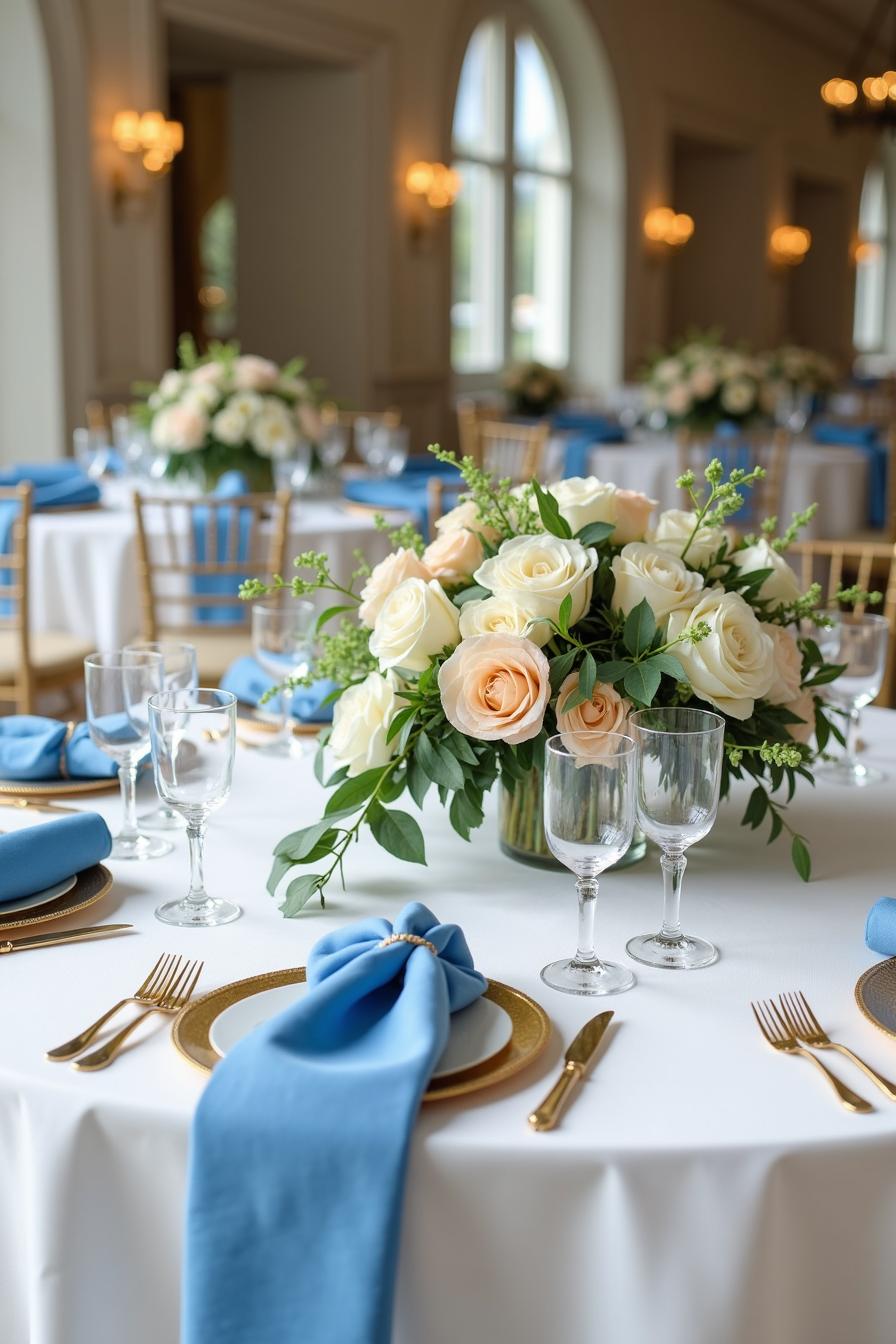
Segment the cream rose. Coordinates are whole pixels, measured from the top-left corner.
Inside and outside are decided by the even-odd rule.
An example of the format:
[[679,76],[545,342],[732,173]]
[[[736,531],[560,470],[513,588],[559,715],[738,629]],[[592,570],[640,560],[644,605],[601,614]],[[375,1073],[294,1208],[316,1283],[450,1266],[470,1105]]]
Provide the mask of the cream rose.
[[238,389],[264,391],[276,387],[279,379],[279,370],[276,364],[267,359],[251,355],[239,356],[234,362],[233,371],[234,384]]
[[155,447],[172,452],[187,452],[201,447],[208,431],[209,423],[207,415],[201,410],[183,403],[177,403],[161,409],[153,419],[151,430],[151,439]]
[[545,534],[536,536],[522,536],[503,541],[497,555],[486,560],[476,571],[474,577],[477,583],[494,593],[511,594],[535,615],[556,619],[563,599],[570,593],[572,600],[570,625],[580,620],[590,605],[594,571],[598,563],[597,551],[574,540],[566,540]]
[[552,637],[552,629],[545,621],[539,621],[529,629],[534,614],[511,594],[497,594],[485,599],[468,601],[461,606],[459,625],[461,638],[466,639],[485,634],[498,634],[524,636],[541,648]]
[[594,476],[584,477],[574,477],[562,480],[550,486],[550,492],[558,504],[559,511],[574,533],[591,522],[616,523],[615,497],[617,492],[614,484],[602,482]]
[[369,644],[370,651],[378,660],[382,670],[398,668],[421,673],[429,664],[431,657],[447,646],[454,646],[459,640],[458,612],[436,580],[425,581],[421,576],[404,580],[388,595],[377,616]]
[[681,664],[686,678],[697,695],[737,720],[745,720],[753,713],[754,702],[768,693],[775,676],[773,643],[748,604],[739,594],[715,588],[704,592],[692,609],[675,611],[669,615],[666,638],[673,641],[685,627],[692,627],[701,621],[709,624],[710,634],[700,642],[676,644],[670,651]]
[[630,543],[611,561],[615,582],[612,606],[627,615],[641,600],[646,598],[657,621],[661,622],[675,609],[693,605],[704,586],[704,580],[700,574],[687,568],[684,562],[672,553],[644,543]]
[[541,729],[550,691],[549,666],[545,655],[529,639],[495,634],[486,634],[463,641],[439,670],[438,679],[443,708],[450,723],[461,732],[479,740],[504,742],[514,746],[534,738]]
[[800,692],[798,696],[787,705],[788,711],[799,718],[802,722],[787,724],[787,731],[792,739],[797,743],[808,744],[815,733],[815,692],[810,688]]
[[643,540],[647,533],[651,513],[659,502],[642,493],[626,489],[617,489],[615,496],[615,529],[611,539],[614,544],[623,545],[630,542]]
[[484,553],[482,542],[477,533],[458,527],[442,533],[424,550],[422,560],[432,575],[441,581],[454,584],[468,580],[483,561]]
[[789,706],[799,695],[802,676],[802,656],[794,635],[787,629],[777,624],[761,622],[761,626],[773,642],[774,679],[765,697],[773,704]]
[[414,551],[408,548],[400,548],[374,566],[361,591],[361,603],[358,610],[358,617],[363,624],[372,629],[383,605],[391,593],[408,578],[419,578],[429,583],[433,576]]
[[752,545],[733,552],[730,558],[734,565],[743,573],[769,569],[773,571],[763,582],[758,591],[758,597],[776,603],[790,604],[802,595],[799,579],[789,564],[770,544],[764,537]]
[[591,700],[578,705],[567,712],[563,709],[564,702],[578,689],[579,677],[578,672],[571,672],[560,686],[557,699],[557,727],[564,745],[573,755],[592,758],[596,755],[594,743],[580,734],[598,732],[620,734],[624,733],[628,715],[632,707],[631,702],[619,694],[612,685],[597,682],[593,689]]
[[471,500],[467,500],[442,515],[435,523],[435,530],[439,535],[459,529],[465,529],[476,533],[491,542],[495,541],[500,534],[493,528],[485,525],[480,517],[476,504]]
[[385,677],[377,672],[372,672],[360,683],[349,687],[336,702],[333,715],[333,727],[328,744],[336,760],[348,766],[348,776],[355,776],[368,769],[385,765],[394,753],[397,742],[387,743],[386,736],[390,725],[400,706],[397,694],[397,680],[392,673]]
[[726,539],[730,545],[731,534],[725,529],[701,526],[688,545],[697,521],[695,512],[673,509],[662,512],[656,527],[648,538],[655,546],[680,556],[687,544],[686,560],[689,564],[702,567],[708,564]]

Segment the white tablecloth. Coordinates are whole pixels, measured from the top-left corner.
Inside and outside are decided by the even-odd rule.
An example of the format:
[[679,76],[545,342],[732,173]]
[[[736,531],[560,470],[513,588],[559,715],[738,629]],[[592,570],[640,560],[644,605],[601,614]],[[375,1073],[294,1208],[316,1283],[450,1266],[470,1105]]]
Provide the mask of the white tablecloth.
[[[270,849],[285,830],[317,818],[322,796],[307,762],[271,762],[240,748],[232,798],[209,828],[207,875],[210,888],[241,901],[247,913],[232,926],[200,933],[167,929],[153,920],[153,906],[186,884],[186,848],[149,865],[115,864],[115,892],[88,917],[131,920],[139,932],[116,940],[5,956],[0,1024],[0,1294],[3,1344],[175,1344],[188,1125],[204,1078],[173,1051],[166,1023],[102,1074],[83,1075],[41,1057],[136,984],[163,950],[204,957],[203,990],[260,971],[302,964],[316,938],[339,922],[373,912],[391,915],[409,898],[423,898],[443,919],[460,921],[482,970],[537,997],[556,1029],[546,1056],[516,1081],[469,1100],[424,1107],[413,1141],[397,1303],[396,1344],[485,1344],[490,1341],[638,1344],[892,1344],[896,1304],[896,1108],[843,1060],[834,1066],[877,1107],[868,1117],[847,1114],[806,1062],[776,1055],[761,1041],[748,1007],[750,998],[802,987],[831,1033],[849,1042],[883,1072],[896,1077],[896,1044],[860,1017],[852,993],[857,976],[876,958],[863,947],[863,918],[874,897],[893,892],[896,714],[870,710],[862,730],[872,759],[892,771],[889,784],[855,793],[830,785],[801,788],[788,816],[812,844],[816,879],[804,886],[790,868],[788,850],[738,826],[743,799],[724,807],[714,832],[691,853],[683,907],[685,927],[719,941],[723,959],[710,970],[679,975],[639,967],[637,988],[607,1002],[564,996],[540,984],[539,966],[574,949],[575,911],[571,877],[522,867],[498,855],[493,820],[467,846],[451,833],[435,799],[426,807],[428,870],[403,866],[365,840],[349,855],[347,893],[332,889],[329,908],[284,923],[264,889]],[[525,1118],[557,1073],[563,1043],[595,1012],[609,1006],[618,1014],[606,1052],[556,1132],[534,1135]],[[658,926],[659,869],[654,853],[639,867],[603,879],[598,918],[599,948],[621,958],[627,936]],[[19,826],[26,818],[0,810],[0,826]],[[101,810],[115,818],[114,797]]]

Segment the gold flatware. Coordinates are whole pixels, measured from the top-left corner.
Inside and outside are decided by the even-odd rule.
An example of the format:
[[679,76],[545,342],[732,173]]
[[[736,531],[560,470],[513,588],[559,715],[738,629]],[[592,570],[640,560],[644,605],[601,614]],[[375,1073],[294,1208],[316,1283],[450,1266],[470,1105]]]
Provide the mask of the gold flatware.
[[106,924],[108,925],[89,926],[67,931],[43,933],[0,942],[0,955],[21,950],[29,950],[41,947],[104,938],[133,928],[132,924]]
[[14,797],[0,796],[0,807],[7,807],[24,811],[75,813],[78,809],[70,807],[50,801],[42,802],[36,799],[18,796]]
[[614,1015],[613,1011],[605,1011],[592,1019],[580,1030],[566,1052],[564,1067],[559,1079],[539,1107],[529,1115],[528,1122],[534,1130],[541,1132],[552,1129],[556,1125],[576,1086],[582,1082],[593,1059],[607,1027]]
[[850,1089],[820,1060],[806,1048],[799,1044],[772,1000],[751,1003],[752,1010],[764,1038],[774,1049],[789,1054],[798,1054],[811,1061],[827,1079],[845,1108],[855,1113],[867,1113],[873,1111],[871,1104]]
[[142,1005],[154,1005],[160,998],[173,965],[180,959],[168,954],[160,957],[146,978],[132,996],[122,999],[90,1026],[74,1038],[62,1045],[46,1052],[46,1059],[54,1062],[65,1061],[73,1058],[86,1049],[108,1020],[122,1008],[131,1003]]
[[784,1020],[794,1036],[805,1044],[814,1048],[835,1050],[856,1064],[890,1100],[896,1101],[896,1086],[881,1075],[846,1046],[832,1041],[820,1024],[803,993],[799,991],[780,994],[778,1000]]
[[199,961],[184,961],[178,956],[173,967],[168,973],[156,1001],[97,1050],[73,1062],[73,1067],[82,1071],[94,1071],[108,1066],[116,1057],[125,1042],[138,1025],[154,1012],[177,1014],[189,1001],[202,972],[204,963]]

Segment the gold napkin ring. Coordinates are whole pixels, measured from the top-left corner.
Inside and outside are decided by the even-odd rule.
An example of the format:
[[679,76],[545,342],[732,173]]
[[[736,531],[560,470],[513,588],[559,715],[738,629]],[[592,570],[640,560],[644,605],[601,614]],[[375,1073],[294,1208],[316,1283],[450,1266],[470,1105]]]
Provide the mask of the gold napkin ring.
[[60,747],[59,770],[62,779],[68,779],[69,777],[66,754],[67,748],[76,728],[76,723],[73,721],[69,721],[66,728],[66,732]]
[[432,942],[420,936],[406,933],[394,933],[381,941],[380,946],[383,947],[398,942],[406,942],[418,946],[426,947],[434,956],[438,956],[438,950]]

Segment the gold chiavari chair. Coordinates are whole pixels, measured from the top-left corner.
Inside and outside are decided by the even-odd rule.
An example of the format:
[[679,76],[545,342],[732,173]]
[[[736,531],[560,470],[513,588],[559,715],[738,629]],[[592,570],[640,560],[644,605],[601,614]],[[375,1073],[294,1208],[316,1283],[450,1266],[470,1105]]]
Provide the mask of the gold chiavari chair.
[[533,425],[488,420],[478,422],[476,428],[476,452],[471,455],[484,470],[499,479],[508,478],[515,484],[521,484],[540,474],[551,428],[546,421]]
[[501,420],[504,413],[503,407],[494,402],[482,402],[464,398],[457,402],[458,439],[461,456],[471,456],[479,463],[478,453],[480,449],[478,431],[478,427],[481,423]]
[[[881,591],[884,595],[882,604],[872,609],[887,619],[890,631],[889,652],[883,687],[877,704],[892,704],[894,691],[894,668],[896,661],[896,543],[848,541],[808,541],[794,544],[788,551],[788,559],[795,563],[804,591],[814,582],[820,582],[826,600],[832,602],[840,588],[856,584],[864,590]],[[856,614],[863,614],[866,604],[859,602],[854,607]]]
[[0,702],[13,705],[13,712],[25,714],[34,712],[37,698],[44,691],[65,690],[69,693],[83,681],[83,660],[92,650],[92,645],[66,632],[49,631],[32,633],[29,627],[29,538],[32,498],[32,485],[22,485],[0,489],[0,509],[5,513],[10,505],[16,512],[9,530],[9,539],[0,555]]
[[[715,456],[721,460],[727,471],[734,467],[751,470],[757,466],[764,467],[765,476],[754,486],[744,491],[745,507],[733,522],[739,527],[756,527],[768,516],[780,517],[788,466],[791,435],[784,428],[766,432],[757,432],[727,440],[713,435],[696,435],[689,431],[681,431],[678,437],[678,475],[692,469],[700,484],[706,466]],[[684,494],[684,507],[691,508],[689,495]]]
[[236,594],[240,580],[253,577],[265,578],[286,572],[291,495],[287,492],[269,494],[183,499],[143,497],[134,493],[141,606],[141,634],[145,640],[181,639],[196,646],[201,681],[216,685],[232,661],[250,651],[250,603],[242,603]]

